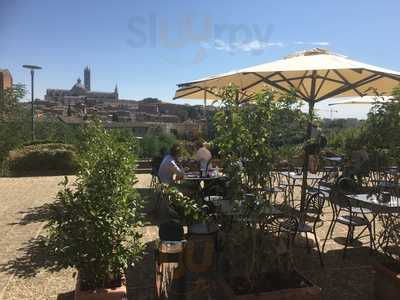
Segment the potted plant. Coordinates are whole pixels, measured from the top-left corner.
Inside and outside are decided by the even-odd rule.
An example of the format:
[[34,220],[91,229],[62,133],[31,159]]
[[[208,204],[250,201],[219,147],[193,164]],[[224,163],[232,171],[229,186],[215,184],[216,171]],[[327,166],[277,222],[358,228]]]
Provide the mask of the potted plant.
[[321,289],[313,284],[296,271],[293,265],[290,248],[286,247],[282,241],[274,237],[268,231],[262,230],[257,226],[257,222],[246,222],[246,224],[236,222],[229,231],[223,231],[222,242],[222,270],[221,275],[218,280],[218,285],[222,292],[224,299],[233,299],[242,300],[257,299],[261,300],[268,299],[278,300],[291,299],[308,299],[312,300],[320,299],[321,295]]
[[380,242],[383,251],[386,255],[385,260],[379,263],[374,264],[375,275],[374,278],[374,289],[375,299],[381,299],[386,300],[399,298],[400,292],[400,257],[399,253],[400,243],[400,221],[397,215],[382,215],[380,218],[382,225],[382,229]]
[[49,233],[49,245],[57,259],[60,266],[77,268],[78,272],[75,294],[75,300],[100,299],[122,299],[127,296],[123,272],[129,265],[139,260],[144,249],[137,229],[142,223],[142,202],[134,186],[136,179],[134,172],[135,162],[135,143],[128,141],[123,141],[118,137],[108,132],[99,123],[89,124],[85,132],[85,140],[79,155],[79,166],[76,180],[71,188],[67,179],[63,182],[64,188],[58,194],[57,200],[51,206],[51,213],[48,225]]
[[215,269],[216,265],[216,250],[218,227],[212,219],[212,215],[208,210],[208,206],[198,204],[195,200],[181,193],[176,187],[170,186],[165,186],[164,191],[168,196],[168,200],[175,211],[180,222],[188,226],[187,242],[185,243],[184,252],[184,258],[187,273],[200,273],[209,271]]
[[230,180],[229,195],[232,205],[238,211],[230,216],[232,226],[225,227],[221,234],[222,238],[221,275],[218,284],[225,299],[320,299],[321,289],[315,286],[298,273],[293,266],[290,247],[284,247],[281,240],[273,237],[270,225],[279,221],[263,222],[272,216],[266,213],[269,209],[272,214],[272,203],[260,198],[263,192],[272,186],[271,174],[275,163],[278,159],[281,143],[290,143],[295,137],[296,129],[292,126],[298,126],[303,120],[303,116],[294,98],[289,95],[282,95],[269,91],[257,95],[252,103],[241,103],[238,96],[238,91],[233,85],[222,91],[221,98],[221,109],[215,114],[214,121],[216,132],[216,138],[215,143],[220,150],[224,171]]
[[197,203],[195,200],[188,196],[183,194],[176,186],[168,185],[163,185],[161,189],[167,198],[169,203],[176,213],[176,216],[182,224],[190,226],[194,224],[201,223],[205,222],[207,218],[206,211],[206,207],[203,206]]

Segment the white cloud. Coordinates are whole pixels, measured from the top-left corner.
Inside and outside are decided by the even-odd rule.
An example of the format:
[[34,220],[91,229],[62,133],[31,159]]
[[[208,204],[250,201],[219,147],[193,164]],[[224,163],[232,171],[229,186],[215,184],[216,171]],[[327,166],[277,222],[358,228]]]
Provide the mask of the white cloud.
[[300,41],[297,41],[293,42],[293,44],[298,45],[306,45],[323,46],[329,46],[330,44],[329,42],[321,41],[308,42]]
[[253,51],[260,51],[270,47],[283,47],[284,45],[283,43],[279,42],[265,42],[257,40],[253,40],[253,41],[242,43],[234,43],[234,48],[236,48],[242,51],[248,52]]
[[328,46],[331,44],[328,42],[312,42],[309,44],[313,45],[322,46]]
[[230,53],[241,52],[257,52],[273,47],[278,47],[280,48],[292,45],[313,46],[329,46],[330,44],[329,42],[321,41],[306,42],[304,41],[297,41],[289,43],[279,42],[267,42],[258,40],[254,40],[247,42],[236,42],[230,43],[220,39],[214,39],[207,42],[202,43],[201,46],[205,49],[213,49],[221,51],[225,51]]
[[284,44],[281,42],[266,42],[258,40],[254,40],[247,42],[240,42],[228,43],[219,39],[215,39],[211,41],[203,44],[202,43],[202,47],[208,49],[213,49],[230,52],[236,52],[241,51],[245,52],[260,51],[270,47],[284,47]]

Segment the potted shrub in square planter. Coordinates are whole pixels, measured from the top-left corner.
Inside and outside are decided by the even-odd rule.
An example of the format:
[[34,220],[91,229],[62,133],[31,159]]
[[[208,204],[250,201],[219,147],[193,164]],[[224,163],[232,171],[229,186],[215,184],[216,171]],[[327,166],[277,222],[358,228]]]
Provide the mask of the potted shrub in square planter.
[[382,223],[382,230],[380,243],[383,251],[387,256],[384,262],[374,264],[375,275],[374,278],[374,289],[375,299],[389,300],[390,299],[398,299],[400,296],[400,221],[397,215],[389,215],[391,214],[379,216]]
[[374,265],[375,274],[374,279],[374,289],[375,299],[389,300],[390,299],[397,299],[400,295],[400,264],[397,262],[389,262],[387,263],[379,263]]
[[262,231],[257,224],[259,222],[251,222],[249,218],[246,224],[237,221],[228,232],[225,230],[222,234],[222,271],[218,281],[218,285],[226,299],[235,299],[240,300],[257,299],[261,300],[268,299],[278,300],[291,299],[303,299],[316,300],[321,298],[321,289],[313,284],[299,273],[293,266],[290,246],[289,248],[279,239],[272,236],[268,231],[268,224]]
[[272,233],[282,220],[273,218],[273,211],[277,210],[267,193],[273,187],[272,173],[280,151],[279,145],[284,145],[294,138],[294,133],[304,119],[298,105],[296,98],[289,94],[283,95],[267,90],[255,96],[251,104],[241,102],[238,89],[231,85],[221,92],[221,107],[214,117],[216,132],[215,144],[219,147],[224,171],[229,179],[228,197],[233,205],[233,214],[225,216],[231,221],[222,223],[232,225],[223,227],[221,235],[222,250],[218,286],[224,299],[236,299],[240,300],[259,299],[281,300],[286,299],[320,299],[321,289],[315,286],[298,273],[293,266],[290,246],[284,246],[282,240],[274,237]]
[[142,223],[142,202],[134,186],[136,179],[134,172],[135,162],[135,145],[133,141],[121,141],[121,138],[108,132],[100,125],[95,123],[88,126],[85,131],[84,140],[79,156],[79,167],[76,181],[72,187],[67,185],[68,181],[64,181],[64,189],[59,192],[56,202],[51,205],[51,214],[48,226],[49,232],[49,245],[61,266],[77,268],[78,272],[75,296],[75,300],[120,299],[126,298],[126,290],[123,272],[129,265],[139,260],[144,249],[137,229]]

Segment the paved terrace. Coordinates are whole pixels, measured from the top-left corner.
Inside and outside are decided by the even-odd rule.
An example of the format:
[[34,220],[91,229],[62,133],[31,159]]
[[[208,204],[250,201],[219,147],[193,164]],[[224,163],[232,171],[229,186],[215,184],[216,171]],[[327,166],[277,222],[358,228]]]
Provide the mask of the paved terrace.
[[[46,219],[46,213],[45,204],[51,202],[60,188],[58,184],[64,177],[46,177],[0,178],[0,299],[14,300],[31,299],[72,299],[74,285],[73,270],[55,270],[49,271],[44,268],[49,262],[48,257],[35,246],[41,235],[45,233],[43,229]],[[303,247],[304,240],[298,240],[295,252],[295,261],[298,269],[313,282],[323,288],[323,299],[335,300],[340,299],[358,299],[362,300],[373,299],[373,276],[372,265],[376,257],[370,256],[366,241],[363,241],[363,248],[359,242],[356,248],[349,248],[347,260],[342,261],[341,256],[342,244],[346,235],[346,228],[339,224],[335,230],[336,238],[327,241],[324,258],[326,266],[323,270],[319,264],[317,253],[314,248],[309,254]],[[127,275],[128,283],[128,299],[152,299],[152,287],[153,256],[150,252],[136,270],[129,270]],[[146,242],[150,242],[156,238],[158,234],[156,226],[147,226],[144,230]],[[138,187],[147,188],[150,181],[150,175],[139,175]],[[324,226],[319,229],[318,235],[322,245],[329,222],[325,222]],[[324,220],[330,220],[331,213],[327,210],[324,216]]]

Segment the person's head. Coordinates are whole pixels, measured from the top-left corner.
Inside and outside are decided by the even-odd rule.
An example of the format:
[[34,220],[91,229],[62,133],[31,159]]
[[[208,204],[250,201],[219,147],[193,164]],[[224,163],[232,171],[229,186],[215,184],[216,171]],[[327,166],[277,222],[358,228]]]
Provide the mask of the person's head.
[[199,140],[197,140],[195,144],[196,148],[198,149],[203,147],[203,141]]
[[180,153],[181,155],[181,150],[179,144],[178,145],[177,143],[173,145],[170,150],[170,155],[174,157],[175,158],[179,157]]

